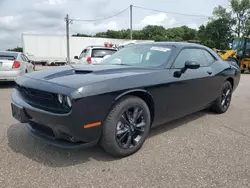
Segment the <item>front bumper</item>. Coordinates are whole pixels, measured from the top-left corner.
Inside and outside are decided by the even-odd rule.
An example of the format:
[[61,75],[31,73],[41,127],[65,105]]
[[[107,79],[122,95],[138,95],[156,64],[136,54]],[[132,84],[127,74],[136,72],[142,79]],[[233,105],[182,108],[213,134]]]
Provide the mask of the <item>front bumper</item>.
[[[26,130],[33,136],[37,138],[41,139],[47,143],[54,146],[64,148],[79,148],[89,147],[94,145],[98,143],[102,130],[101,126],[93,127],[87,129],[83,126],[93,120],[88,118],[88,113],[85,118],[82,114],[79,117],[79,110],[73,108],[69,113],[65,114],[59,114],[45,111],[34,107],[24,101],[20,93],[15,89],[12,94],[12,115],[19,121],[26,124]],[[81,108],[83,115],[85,110]]]
[[75,148],[85,148],[93,146],[97,144],[98,142],[98,140],[93,140],[95,141],[84,143],[86,142],[80,142],[76,143],[63,140],[59,140],[57,139],[53,136],[47,135],[49,134],[43,133],[43,132],[33,128],[30,124],[26,124],[26,126],[25,128],[28,133],[34,137],[41,140],[50,145],[52,145],[56,147],[63,148],[70,148],[68,149]]

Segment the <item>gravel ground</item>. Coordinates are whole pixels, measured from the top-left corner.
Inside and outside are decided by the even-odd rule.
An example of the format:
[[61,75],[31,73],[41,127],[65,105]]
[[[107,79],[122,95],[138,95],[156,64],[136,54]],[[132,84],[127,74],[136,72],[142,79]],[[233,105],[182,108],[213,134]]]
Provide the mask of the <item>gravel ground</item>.
[[10,95],[14,84],[0,84],[0,105],[0,187],[46,188],[87,187],[133,187],[137,188],[142,187],[168,187],[172,188],[179,187],[230,187],[234,188],[243,187],[250,187],[250,128],[249,124],[250,116],[250,105],[248,104],[250,97],[250,75],[242,75],[240,84],[233,96],[232,103],[227,113],[220,115],[213,114],[207,111],[202,111],[165,125],[153,129],[149,137],[140,151],[129,157],[121,159],[112,158],[97,147],[81,150],[63,150],[47,145],[40,141],[35,139],[27,134],[23,125],[14,120],[11,115],[10,104]]

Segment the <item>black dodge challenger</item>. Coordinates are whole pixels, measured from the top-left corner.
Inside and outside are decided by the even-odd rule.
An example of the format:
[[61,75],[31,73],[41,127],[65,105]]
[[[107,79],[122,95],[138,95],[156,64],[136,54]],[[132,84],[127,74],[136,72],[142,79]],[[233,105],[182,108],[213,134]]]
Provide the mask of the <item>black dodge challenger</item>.
[[217,113],[225,113],[230,105],[232,93],[238,85],[240,78],[240,70],[238,65],[233,62],[224,61],[212,50],[202,45],[180,42],[154,42],[152,43],[131,45],[106,58],[101,64],[68,66],[26,74],[20,77],[16,81],[17,86],[12,93],[12,115],[19,121],[26,124],[27,131],[32,135],[52,145],[65,148],[85,147],[100,144],[105,151],[114,156],[123,157],[133,154],[140,149],[148,135],[151,128],[209,107],[213,111]]

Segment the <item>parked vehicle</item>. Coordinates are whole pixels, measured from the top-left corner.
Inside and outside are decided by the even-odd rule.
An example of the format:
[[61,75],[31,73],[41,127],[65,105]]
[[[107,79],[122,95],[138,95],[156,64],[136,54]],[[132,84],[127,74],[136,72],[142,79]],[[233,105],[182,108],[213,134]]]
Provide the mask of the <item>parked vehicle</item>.
[[227,50],[224,50],[214,49],[221,57],[223,59],[227,60],[234,61],[239,64],[239,65],[241,69],[241,73],[249,72],[250,70],[250,37],[248,36],[244,36],[242,37],[233,37],[231,41],[232,41],[231,46],[232,44],[231,49]]
[[137,44],[129,46],[120,50],[99,64],[91,66],[85,65],[66,66],[44,71],[32,73],[27,76],[19,77],[16,81],[17,87],[12,94],[12,113],[15,118],[22,123],[27,123],[26,128],[30,134],[41,139],[50,144],[64,148],[87,147],[92,146],[98,143],[111,155],[123,157],[133,154],[141,148],[151,128],[209,107],[216,113],[225,113],[229,108],[233,91],[237,88],[240,78],[240,68],[236,63],[222,60],[219,55],[212,50],[204,46],[196,44],[176,42],[156,42],[148,44]]
[[23,74],[31,72],[35,70],[35,66],[33,63],[25,54],[18,52],[2,51],[4,52],[0,52],[0,81],[13,81],[19,76],[23,75]]
[[117,51],[117,49],[111,47],[99,46],[88,46],[82,51],[79,57],[77,56],[75,56],[75,60],[76,59],[80,60],[81,63],[86,64],[92,64],[92,63],[96,64],[101,63],[102,60],[104,56],[109,55],[111,55]]

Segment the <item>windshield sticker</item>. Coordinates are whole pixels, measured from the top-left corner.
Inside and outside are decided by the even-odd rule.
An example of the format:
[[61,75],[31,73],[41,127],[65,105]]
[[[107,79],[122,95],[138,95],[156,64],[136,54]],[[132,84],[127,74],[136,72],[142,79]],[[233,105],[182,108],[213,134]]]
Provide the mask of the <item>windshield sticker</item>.
[[159,47],[153,46],[155,47],[151,47],[151,51],[152,50],[158,51],[165,52],[172,50],[169,48]]

